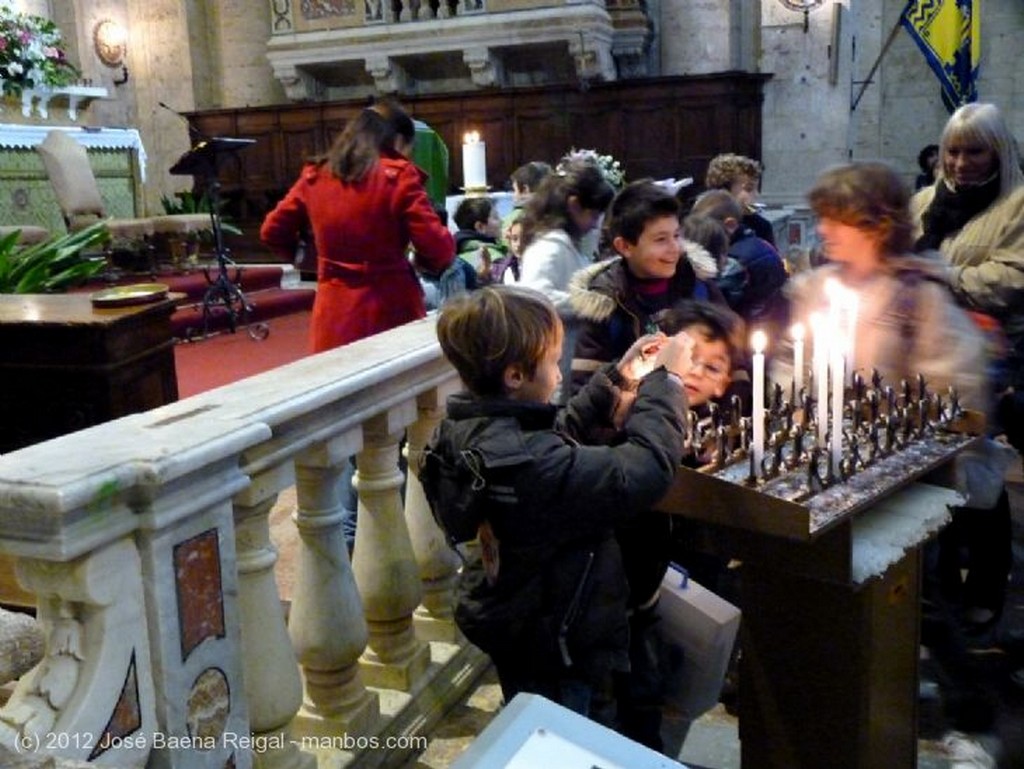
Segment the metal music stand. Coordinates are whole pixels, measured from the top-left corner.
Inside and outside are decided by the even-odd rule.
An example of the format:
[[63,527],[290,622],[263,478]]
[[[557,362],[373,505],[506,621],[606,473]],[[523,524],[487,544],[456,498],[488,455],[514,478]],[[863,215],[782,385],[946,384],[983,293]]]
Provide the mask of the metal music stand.
[[[254,139],[217,137],[202,140],[181,156],[168,172],[175,175],[191,175],[205,180],[209,197],[211,225],[214,236],[217,276],[212,278],[208,266],[202,269],[209,285],[202,300],[203,322],[203,336],[207,335],[209,320],[216,305],[222,304],[225,309],[230,332],[234,334],[240,318],[244,324],[253,309],[237,284],[242,272],[229,256],[223,241],[223,232],[220,219],[220,183],[218,179],[218,160],[224,153],[240,150],[255,143]],[[252,327],[248,331],[254,339],[265,338],[270,331],[266,324],[257,324],[260,328]],[[234,268],[234,280],[229,275],[229,268]]]

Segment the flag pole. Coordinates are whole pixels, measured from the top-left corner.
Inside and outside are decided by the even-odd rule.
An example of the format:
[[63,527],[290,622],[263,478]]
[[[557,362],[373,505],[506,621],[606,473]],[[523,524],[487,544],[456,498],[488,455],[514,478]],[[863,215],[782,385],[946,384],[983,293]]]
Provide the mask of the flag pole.
[[864,81],[853,81],[852,85],[860,84],[860,89],[852,101],[850,108],[851,113],[855,111],[864,93],[872,81],[872,79],[884,57],[894,41],[902,24],[903,13],[901,13],[889,34],[878,56],[869,71]]

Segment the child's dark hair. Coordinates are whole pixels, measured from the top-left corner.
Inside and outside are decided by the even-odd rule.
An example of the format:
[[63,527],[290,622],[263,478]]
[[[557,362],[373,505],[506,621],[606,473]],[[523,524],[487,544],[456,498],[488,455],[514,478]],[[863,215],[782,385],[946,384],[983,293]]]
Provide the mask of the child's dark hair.
[[489,197],[466,197],[459,203],[453,217],[456,226],[461,230],[472,230],[477,223],[487,223],[494,205]]
[[454,299],[444,306],[438,318],[436,332],[444,355],[455,368],[469,391],[478,396],[500,396],[505,394],[504,376],[507,366],[520,365],[525,376],[532,377],[545,354],[561,337],[561,322],[552,304],[539,292],[522,287],[502,285],[484,287]]
[[723,341],[726,345],[733,368],[742,360],[746,349],[744,321],[738,314],[725,306],[701,300],[692,300],[681,304],[659,315],[657,323],[661,331],[669,335],[674,335],[685,329],[697,326],[707,341]]
[[527,189],[531,192],[535,192],[543,180],[548,176],[552,174],[554,170],[550,164],[542,161],[531,161],[515,169],[510,176],[511,181],[521,189]]
[[606,230],[609,240],[620,237],[633,244],[638,242],[648,222],[665,217],[679,217],[679,202],[671,193],[649,180],[644,180],[630,183],[619,192],[611,203]]
[[743,210],[741,205],[731,193],[723,189],[710,189],[699,196],[696,200],[690,213],[710,217],[724,223],[728,219],[733,219],[739,222],[743,216]]
[[573,238],[579,238],[582,234],[573,222],[568,209],[570,197],[575,197],[583,209],[603,212],[615,197],[615,190],[607,181],[599,167],[590,160],[575,160],[567,164],[565,168],[546,177],[527,203],[524,210],[523,237],[524,248],[540,235],[548,231],[560,229],[564,230]]
[[682,231],[684,238],[700,245],[713,257],[720,268],[727,256],[730,238],[722,223],[718,220],[709,216],[698,214],[690,214],[683,220]]

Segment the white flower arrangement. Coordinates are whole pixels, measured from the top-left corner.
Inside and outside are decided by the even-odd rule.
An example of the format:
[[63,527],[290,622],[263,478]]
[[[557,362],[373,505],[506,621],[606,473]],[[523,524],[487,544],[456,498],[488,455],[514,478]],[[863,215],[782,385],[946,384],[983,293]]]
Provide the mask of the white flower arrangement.
[[567,165],[574,161],[592,162],[599,168],[606,181],[617,190],[622,188],[625,183],[625,173],[620,163],[610,155],[602,155],[593,149],[580,149],[572,148],[559,162],[556,172],[564,174]]

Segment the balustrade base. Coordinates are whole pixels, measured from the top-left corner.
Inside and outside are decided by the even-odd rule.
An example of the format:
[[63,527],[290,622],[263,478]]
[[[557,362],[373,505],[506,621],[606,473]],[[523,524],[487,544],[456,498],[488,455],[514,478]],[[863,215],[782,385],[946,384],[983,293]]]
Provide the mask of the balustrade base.
[[436,641],[448,643],[465,643],[453,619],[437,618],[420,606],[413,615],[413,626],[417,638],[427,641]]
[[252,769],[317,769],[317,758],[312,754],[302,750],[293,742],[295,736],[286,732],[276,732],[272,733],[254,734],[254,740],[265,738],[270,744],[274,744],[283,739],[284,747],[261,748],[252,750]]
[[292,729],[298,735],[319,738],[342,734],[359,735],[372,734],[379,730],[381,723],[381,710],[378,696],[374,693],[364,691],[353,703],[346,705],[344,711],[326,716],[311,709],[304,704],[292,723]]
[[417,681],[421,680],[426,672],[430,661],[430,649],[426,644],[417,642],[408,655],[402,659],[382,662],[370,648],[366,650],[359,661],[362,678],[367,686],[385,689],[392,689],[404,692],[411,692]]

